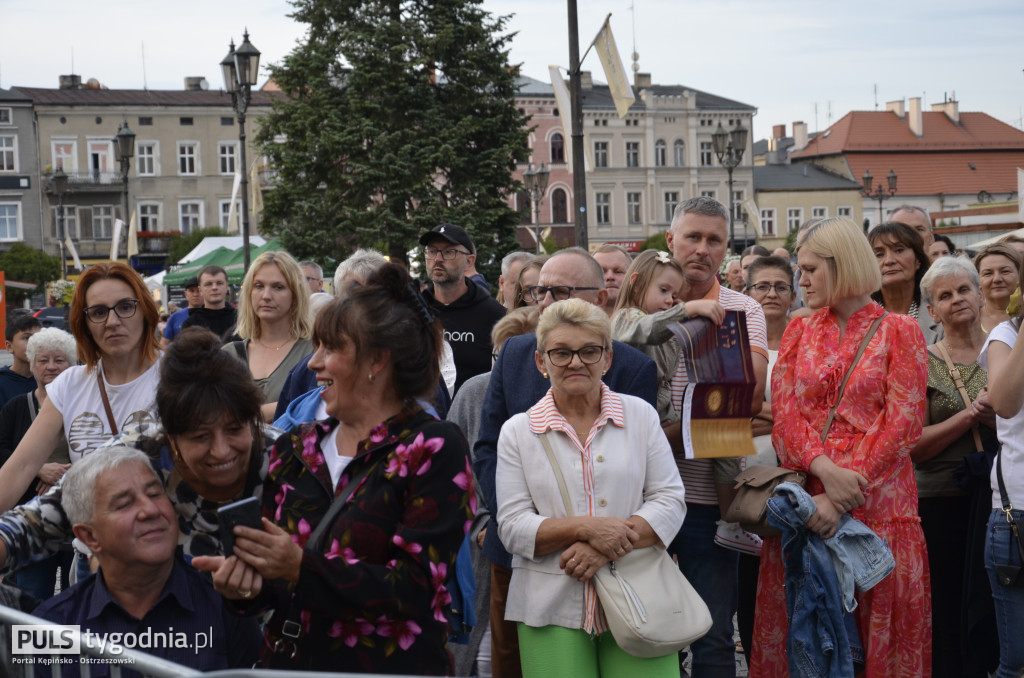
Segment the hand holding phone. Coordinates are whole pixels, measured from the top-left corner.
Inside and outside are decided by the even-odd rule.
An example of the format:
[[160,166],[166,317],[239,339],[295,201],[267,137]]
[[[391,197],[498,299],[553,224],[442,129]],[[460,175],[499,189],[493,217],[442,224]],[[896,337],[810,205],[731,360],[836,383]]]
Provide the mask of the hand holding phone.
[[260,502],[257,497],[249,497],[218,508],[218,514],[220,526],[220,537],[225,556],[228,557],[234,554],[235,536],[233,529],[236,525],[241,525],[258,530],[263,530]]

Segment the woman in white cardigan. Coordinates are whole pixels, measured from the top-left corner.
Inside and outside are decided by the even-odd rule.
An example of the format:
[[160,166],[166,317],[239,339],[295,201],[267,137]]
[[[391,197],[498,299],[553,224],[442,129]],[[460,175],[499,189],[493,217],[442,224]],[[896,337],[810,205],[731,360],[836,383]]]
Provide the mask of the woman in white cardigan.
[[[542,314],[537,331],[536,366],[553,384],[545,396],[527,412],[516,415],[503,426],[498,443],[497,487],[499,536],[514,557],[505,618],[519,623],[519,638],[524,678],[613,675],[679,676],[676,653],[658,658],[637,658],[619,649],[608,630],[592,578],[600,568],[637,548],[669,545],[682,523],[685,512],[683,487],[655,409],[638,398],[612,392],[600,379],[612,362],[610,323],[602,309],[577,298],[550,305]],[[574,517],[568,516],[542,441],[545,436],[565,476]]]

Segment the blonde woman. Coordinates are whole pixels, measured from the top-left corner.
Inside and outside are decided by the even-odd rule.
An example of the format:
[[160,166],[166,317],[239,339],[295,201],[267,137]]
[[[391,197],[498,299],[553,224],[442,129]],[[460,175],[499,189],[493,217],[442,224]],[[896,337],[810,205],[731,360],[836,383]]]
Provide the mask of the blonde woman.
[[264,252],[252,264],[242,284],[237,331],[242,340],[225,345],[224,350],[232,351],[247,363],[251,374],[265,395],[265,402],[261,410],[266,421],[272,420],[279,395],[291,369],[312,351],[308,288],[303,272],[293,257],[285,252]]

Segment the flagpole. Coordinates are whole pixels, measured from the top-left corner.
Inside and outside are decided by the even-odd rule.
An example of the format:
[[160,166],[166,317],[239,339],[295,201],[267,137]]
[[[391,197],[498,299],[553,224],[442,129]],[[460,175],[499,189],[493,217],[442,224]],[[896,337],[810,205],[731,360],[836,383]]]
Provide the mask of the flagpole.
[[569,65],[572,127],[571,132],[575,218],[575,245],[588,250],[588,236],[586,207],[587,203],[584,157],[583,121],[579,45],[577,9],[576,0],[568,0]]

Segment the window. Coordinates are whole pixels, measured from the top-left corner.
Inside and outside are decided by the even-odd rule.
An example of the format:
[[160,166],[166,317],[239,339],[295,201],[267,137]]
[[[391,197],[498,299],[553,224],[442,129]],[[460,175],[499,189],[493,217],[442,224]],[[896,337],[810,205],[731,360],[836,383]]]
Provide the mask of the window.
[[0,241],[21,241],[20,214],[20,203],[0,203]]
[[198,151],[199,142],[178,142],[178,147],[179,175],[195,175],[199,174]]
[[64,140],[52,141],[53,169],[61,168],[66,172],[77,172],[77,145],[75,141]]
[[676,167],[683,167],[686,165],[685,160],[685,146],[683,140],[675,140],[673,145],[674,151],[674,163]]
[[787,227],[788,231],[798,230],[803,221],[803,208],[787,208]]
[[53,208],[53,222],[56,236],[63,238],[67,235],[75,237],[80,237],[77,218],[77,207],[64,205],[64,224],[65,234],[56,233],[59,229],[58,218],[59,216],[56,207]]
[[559,133],[556,133],[551,136],[550,143],[550,164],[564,163],[565,161],[564,137]]
[[218,149],[219,172],[223,175],[231,175],[235,173],[236,161],[236,156],[237,142],[219,142]]
[[202,202],[181,202],[179,205],[179,230],[184,234],[190,233],[203,227],[202,210]]
[[191,117],[179,117],[179,124],[182,126],[192,126],[194,123],[194,119]]
[[848,218],[852,219],[853,215],[853,210],[851,206],[841,206],[837,208],[837,216],[842,217]]
[[220,119],[221,126],[232,126],[235,121],[233,117],[222,116]]
[[94,182],[110,183],[121,178],[119,173],[115,178],[113,141],[89,139],[87,143],[89,168]]
[[812,218],[819,219],[824,219],[828,217],[828,207],[812,207]]
[[[221,200],[219,204],[220,228],[225,231],[228,231],[230,224],[229,219],[230,215],[231,203],[230,199],[226,200]],[[235,204],[236,218],[236,229],[241,217],[241,204],[239,200],[236,200]]]
[[626,197],[627,217],[629,224],[638,224],[642,223],[641,196],[643,195],[639,192],[627,192]]
[[160,231],[160,205],[155,203],[141,203],[138,205],[139,223],[139,231]]
[[552,223],[568,223],[567,195],[565,191],[561,188],[557,188],[552,191],[551,196]]
[[520,221],[520,225],[528,225],[532,223],[532,209],[531,200],[528,192],[524,191],[515,195],[515,209],[521,214]]
[[762,235],[767,236],[774,236],[776,232],[775,228],[776,212],[775,208],[764,208],[760,210],[761,230]]
[[138,122],[139,126],[153,126],[153,118],[149,116],[143,116],[138,118]]
[[716,198],[716,192],[713,190],[705,190],[701,191],[701,196],[706,197],[712,198]]
[[0,110],[0,125],[8,125],[12,124],[12,109],[7,107],[2,107]]
[[743,211],[744,193],[741,189],[733,192],[733,205],[732,203],[733,219],[736,221],[743,221]]
[[667,154],[667,146],[663,139],[655,142],[655,165],[658,167],[662,167],[666,166]]
[[701,166],[712,166],[712,142],[700,142],[700,162]]
[[608,142],[600,141],[594,143],[594,163],[596,168],[604,168],[608,167]]
[[610,193],[595,193],[595,218],[597,224],[606,226],[610,225]]
[[16,137],[11,135],[0,136],[0,172],[17,172],[17,158]]
[[627,167],[635,168],[640,166],[639,157],[639,142],[626,142],[625,146],[626,152],[626,163]]
[[137,144],[136,155],[136,168],[138,176],[155,176],[157,164],[157,142],[141,142]]
[[664,197],[665,221],[671,223],[673,219],[675,209],[679,202],[679,193],[675,191],[670,192],[665,192]]
[[93,237],[97,240],[110,240],[112,236],[114,216],[114,210],[113,206],[107,205],[92,206],[92,219]]

